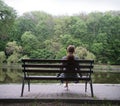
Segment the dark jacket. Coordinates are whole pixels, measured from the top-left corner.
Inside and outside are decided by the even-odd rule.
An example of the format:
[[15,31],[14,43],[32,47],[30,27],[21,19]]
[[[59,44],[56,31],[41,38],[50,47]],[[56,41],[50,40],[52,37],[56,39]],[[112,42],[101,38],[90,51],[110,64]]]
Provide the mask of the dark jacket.
[[[74,77],[78,77],[78,73],[74,72],[76,73],[60,73],[56,76],[58,77],[67,78],[65,77],[69,78],[67,77],[73,78]],[[71,63],[72,62],[66,64],[69,65],[67,69],[65,68],[62,69],[68,71],[76,70],[78,69],[77,66],[79,65],[75,64],[73,63],[75,62]],[[74,58],[74,60],[78,60],[79,59],[76,55]],[[67,58],[67,56],[65,56],[61,59],[66,60]],[[64,64],[66,65],[65,62]],[[74,64],[74,65],[73,66],[73,64]]]

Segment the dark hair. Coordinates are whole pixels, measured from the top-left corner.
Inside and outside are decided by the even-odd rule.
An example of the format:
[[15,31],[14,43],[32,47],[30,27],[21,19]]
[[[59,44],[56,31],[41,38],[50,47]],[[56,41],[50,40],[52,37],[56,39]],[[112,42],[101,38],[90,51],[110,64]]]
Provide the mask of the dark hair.
[[67,52],[74,53],[75,51],[75,46],[73,45],[69,45],[67,48]]
[[74,60],[74,55],[69,55],[71,54],[67,55],[67,60]]
[[73,54],[75,51],[75,49],[74,45],[70,45],[67,47],[67,51],[69,54],[67,56],[67,60],[74,60],[74,56]]

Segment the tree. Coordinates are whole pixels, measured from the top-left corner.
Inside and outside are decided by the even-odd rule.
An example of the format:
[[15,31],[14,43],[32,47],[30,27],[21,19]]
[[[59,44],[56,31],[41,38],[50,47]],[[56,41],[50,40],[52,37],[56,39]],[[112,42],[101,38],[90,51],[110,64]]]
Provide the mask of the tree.
[[7,57],[13,54],[13,53],[17,53],[18,54],[22,53],[22,47],[18,45],[16,41],[12,41],[14,42],[8,42],[6,45],[5,52]]
[[50,37],[53,36],[53,25],[52,21],[51,23],[52,19],[49,19],[45,20],[40,20],[36,27],[37,32],[36,30],[37,34],[37,36],[40,41],[45,41],[46,37],[48,39],[52,38]]
[[[88,14],[81,14],[70,16],[53,16],[44,12],[38,11],[34,11],[25,13],[21,16],[16,18],[16,15],[14,10],[6,5],[0,0],[0,50],[4,52],[4,48],[8,59],[11,55],[15,55],[17,58],[16,51],[17,51],[17,54],[20,54],[16,49],[18,45],[22,45],[23,49],[24,52],[21,51],[22,56],[26,58],[37,58],[35,57],[44,58],[61,58],[65,52],[67,46],[71,44],[76,46],[78,49],[78,55],[82,58],[92,58],[96,57],[97,62],[101,61],[103,63],[119,64],[120,62],[119,53],[120,55],[120,41],[119,43],[120,35],[119,37],[120,32],[119,27],[120,29],[120,11],[111,11],[103,13],[97,12],[92,13]],[[23,58],[20,56],[18,56],[18,58]],[[13,42],[16,41],[16,44]]]
[[117,15],[112,15],[111,12],[106,12],[102,18],[101,16],[100,23],[100,31],[106,35],[102,36],[101,37],[102,41],[103,40],[102,44],[103,42],[103,51],[100,53],[103,61],[101,62],[115,64],[119,64],[120,62],[118,58],[120,57],[119,54],[119,49],[118,49],[120,46],[120,42],[117,40],[120,39],[119,32],[120,34],[119,26],[120,28],[120,22],[119,24],[120,19],[119,14]]
[[39,49],[39,42],[36,36],[34,35],[30,32],[26,32],[22,35],[21,40],[22,40],[22,44],[23,50],[25,55],[26,53],[29,57],[32,53],[32,51]]
[[14,9],[8,6],[2,1],[0,0],[0,50],[4,50],[6,42],[9,40],[9,35],[10,31],[12,28],[14,21],[16,17],[16,13]]
[[61,44],[59,39],[53,38],[52,39],[46,40],[44,41],[44,45],[46,49],[54,53],[54,55],[56,55],[58,51],[62,48],[63,45]]
[[46,49],[38,49],[31,52],[33,53],[29,56],[32,58],[46,59],[54,59],[55,58],[55,54],[52,52]]
[[81,59],[95,59],[95,55],[87,50],[86,48],[82,47],[77,47],[75,50],[75,54]]
[[70,17],[66,16],[60,16],[58,17],[54,17],[54,25],[55,23],[54,28],[54,32],[55,36],[59,37],[60,35],[69,34],[70,34],[70,30],[69,32],[71,24],[71,22]]
[[23,16],[19,19],[22,19],[21,30],[25,31],[23,32],[27,31],[31,31],[36,37],[37,35],[37,38],[41,41],[45,40],[46,38],[50,38],[53,34],[53,26],[54,28],[53,18],[52,16],[44,12],[38,11],[34,11],[32,12],[28,12],[23,14]]
[[83,39],[85,36],[87,31],[87,27],[85,21],[83,21],[80,17],[76,16],[72,16],[74,17],[71,17],[71,24],[70,31],[72,35],[74,35],[75,38],[78,38],[82,40],[83,41],[85,40]]
[[66,55],[66,49],[65,48],[61,48],[58,52],[57,50],[56,57],[56,59],[62,59],[62,57]]

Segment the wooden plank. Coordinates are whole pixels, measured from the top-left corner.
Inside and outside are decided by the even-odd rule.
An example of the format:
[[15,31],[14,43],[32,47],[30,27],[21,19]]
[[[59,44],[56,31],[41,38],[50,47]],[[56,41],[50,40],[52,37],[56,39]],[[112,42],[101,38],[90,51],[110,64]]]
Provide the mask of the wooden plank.
[[[68,62],[70,60],[51,60],[53,59],[49,60],[51,59],[47,60],[41,59],[43,60],[39,59],[22,59],[22,62],[39,62],[43,63],[41,62],[50,63],[48,62],[52,63],[50,62],[55,63],[59,63]],[[94,60],[74,60],[75,62],[86,63],[94,63]]]
[[[36,68],[66,68],[70,66],[68,65],[63,65],[57,64],[59,65],[55,64],[23,64],[22,67],[31,68],[31,67]],[[93,68],[93,65],[81,65],[77,66],[71,65],[72,67],[79,68]]]
[[29,76],[24,78],[27,80],[68,80],[72,81],[81,80],[87,80],[87,81],[91,79],[92,78],[85,76],[87,77],[76,77],[78,78],[74,77],[68,78],[70,77],[66,78],[59,77],[53,76]]
[[68,71],[64,70],[45,70],[41,69],[41,70],[36,69],[38,70],[32,69],[26,69],[22,71],[25,72],[31,72],[35,73],[33,72],[38,73],[93,73],[93,70],[69,70],[71,71],[67,70]]

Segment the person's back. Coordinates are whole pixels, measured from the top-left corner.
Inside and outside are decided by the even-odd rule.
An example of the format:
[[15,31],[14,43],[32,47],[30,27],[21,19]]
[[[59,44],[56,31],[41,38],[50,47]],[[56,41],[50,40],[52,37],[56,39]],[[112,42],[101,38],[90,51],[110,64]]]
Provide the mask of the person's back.
[[63,70],[69,71],[68,73],[65,73],[64,72],[64,77],[72,77],[70,78],[75,77],[77,77],[77,73],[76,72],[72,73],[69,73],[71,71],[73,71],[77,70],[78,63],[77,65],[75,61],[76,60],[78,60],[78,58],[74,56],[73,58],[73,56],[69,56],[69,59],[68,59],[66,55],[65,57],[64,55],[63,60],[69,60],[66,64],[63,64],[67,66],[68,67]]

